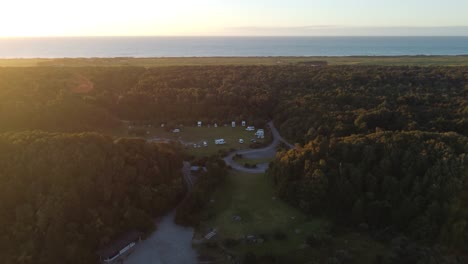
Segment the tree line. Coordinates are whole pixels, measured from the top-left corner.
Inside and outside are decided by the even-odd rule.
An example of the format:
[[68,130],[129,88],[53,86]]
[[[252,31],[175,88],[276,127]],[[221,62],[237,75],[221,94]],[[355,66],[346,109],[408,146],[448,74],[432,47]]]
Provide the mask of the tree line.
[[205,66],[201,67],[171,67],[159,68],[121,67],[66,67],[0,68],[0,119],[3,131],[35,129],[74,132],[113,129],[119,125],[119,120],[144,121],[191,124],[199,120],[207,122],[223,122],[232,120],[263,121],[274,118],[281,131],[287,138],[303,144],[319,135],[344,136],[359,133],[370,133],[376,130],[418,130],[436,132],[456,132],[466,135],[468,130],[466,118],[468,114],[467,95],[467,67],[393,67],[375,66],[371,67],[337,66],[320,67],[298,66]]

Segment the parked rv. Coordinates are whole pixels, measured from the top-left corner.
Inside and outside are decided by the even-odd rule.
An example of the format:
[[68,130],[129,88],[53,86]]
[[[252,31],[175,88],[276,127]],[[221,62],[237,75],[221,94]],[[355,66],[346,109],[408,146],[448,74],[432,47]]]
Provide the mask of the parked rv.
[[216,139],[215,142],[216,145],[222,145],[226,144],[225,140],[223,139]]

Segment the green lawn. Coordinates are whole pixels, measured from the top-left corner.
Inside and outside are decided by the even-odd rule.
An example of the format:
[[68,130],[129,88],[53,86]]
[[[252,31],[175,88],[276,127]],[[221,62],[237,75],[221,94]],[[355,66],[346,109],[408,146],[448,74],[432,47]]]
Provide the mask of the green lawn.
[[103,66],[127,66],[150,67],[187,66],[229,65],[287,65],[296,64],[309,61],[327,61],[329,65],[386,65],[388,66],[395,65],[429,66],[433,65],[442,66],[468,66],[468,56],[364,56],[358,57],[346,56],[344,57],[186,57],[164,58],[77,58],[55,59],[0,59],[0,67],[12,67],[57,66],[64,67]]
[[[208,228],[215,228],[219,230],[218,240],[222,241],[226,238],[240,239],[248,235],[259,235],[263,234],[267,236],[267,241],[262,244],[247,244],[243,243],[234,249],[241,254],[249,251],[253,251],[258,254],[284,254],[291,251],[298,250],[304,247],[305,237],[313,232],[318,232],[328,228],[328,221],[321,219],[309,219],[298,210],[288,205],[275,197],[272,183],[266,174],[250,174],[238,172],[231,172],[223,186],[214,193],[213,198],[214,202],[209,204],[206,212],[206,216],[209,220],[202,224],[200,230],[205,230]],[[287,235],[287,239],[282,241],[273,239],[273,233],[280,231]],[[243,219],[240,221],[233,221],[232,216],[239,216]]]

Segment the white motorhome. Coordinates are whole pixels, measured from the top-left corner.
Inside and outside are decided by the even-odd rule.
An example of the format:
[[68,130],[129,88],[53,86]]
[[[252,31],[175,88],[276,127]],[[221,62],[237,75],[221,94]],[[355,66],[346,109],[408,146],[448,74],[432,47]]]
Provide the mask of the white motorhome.
[[216,145],[222,145],[226,144],[225,140],[223,139],[216,139],[215,142]]
[[263,139],[265,135],[264,134],[264,130],[262,129],[260,129],[254,134],[258,137],[256,138]]

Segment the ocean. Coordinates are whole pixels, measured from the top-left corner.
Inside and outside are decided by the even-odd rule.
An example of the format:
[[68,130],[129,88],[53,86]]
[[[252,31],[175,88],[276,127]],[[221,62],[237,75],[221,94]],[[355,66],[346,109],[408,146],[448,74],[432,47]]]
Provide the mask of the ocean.
[[222,57],[239,56],[389,56],[418,55],[468,55],[468,37],[69,37],[67,38],[0,38],[0,58],[52,58],[75,57],[207,57],[218,56]]

